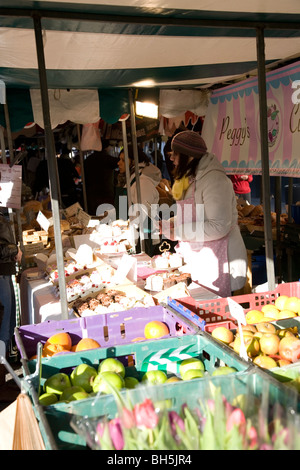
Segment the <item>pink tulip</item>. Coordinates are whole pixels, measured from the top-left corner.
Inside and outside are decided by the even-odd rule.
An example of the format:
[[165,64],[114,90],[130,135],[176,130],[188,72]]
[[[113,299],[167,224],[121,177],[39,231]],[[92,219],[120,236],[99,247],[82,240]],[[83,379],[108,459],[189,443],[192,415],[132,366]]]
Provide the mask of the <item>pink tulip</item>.
[[240,431],[243,435],[245,434],[246,426],[246,419],[244,414],[240,408],[236,408],[229,416],[226,423],[226,429],[228,433],[231,429],[232,429],[234,425],[238,426]]
[[149,429],[152,429],[156,427],[158,423],[159,419],[157,413],[156,413],[152,402],[150,399],[146,398],[143,403],[135,405],[134,410],[134,415],[137,427],[138,426],[140,426],[145,427]]
[[273,450],[273,449],[272,445],[268,444],[264,443],[266,444],[262,444],[259,449],[260,450]]
[[122,409],[122,413],[121,418],[122,424],[126,429],[130,429],[136,426],[135,415],[134,417],[134,412],[125,407]]
[[109,429],[112,442],[116,450],[122,450],[124,447],[124,441],[123,436],[120,419],[118,418],[113,418],[109,423]]
[[258,439],[257,432],[254,426],[251,426],[248,431],[248,437],[250,440],[249,447],[252,448],[256,447],[258,443]]
[[171,427],[172,435],[176,438],[177,431],[176,429],[176,425],[178,425],[181,430],[184,431],[185,431],[185,427],[183,419],[179,416],[177,412],[173,411],[170,411],[168,414]]

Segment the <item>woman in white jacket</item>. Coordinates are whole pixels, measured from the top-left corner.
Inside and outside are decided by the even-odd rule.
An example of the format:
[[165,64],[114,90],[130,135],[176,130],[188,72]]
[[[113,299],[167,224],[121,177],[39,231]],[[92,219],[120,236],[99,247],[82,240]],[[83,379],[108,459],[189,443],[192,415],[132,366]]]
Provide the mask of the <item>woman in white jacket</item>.
[[247,253],[237,222],[236,200],[231,181],[227,176],[222,165],[213,154],[207,152],[206,144],[198,133],[191,131],[184,131],[174,136],[172,143],[172,154],[171,158],[175,167],[175,180],[172,190],[173,196],[177,203],[177,217],[168,221],[170,225],[162,224],[162,231],[167,237],[179,241],[176,249],[184,258],[190,270],[193,280],[210,289],[222,297],[230,296],[232,292],[243,287],[246,281],[247,261]]

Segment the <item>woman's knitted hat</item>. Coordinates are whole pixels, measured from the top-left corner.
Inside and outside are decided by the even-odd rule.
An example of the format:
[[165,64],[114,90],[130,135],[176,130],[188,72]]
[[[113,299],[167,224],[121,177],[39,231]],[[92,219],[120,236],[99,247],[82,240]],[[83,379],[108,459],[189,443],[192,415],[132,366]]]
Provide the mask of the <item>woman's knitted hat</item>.
[[183,131],[175,135],[172,140],[171,145],[172,150],[177,153],[181,153],[189,156],[195,158],[199,159],[207,152],[207,148],[205,143],[202,137],[196,132],[187,130],[188,131]]

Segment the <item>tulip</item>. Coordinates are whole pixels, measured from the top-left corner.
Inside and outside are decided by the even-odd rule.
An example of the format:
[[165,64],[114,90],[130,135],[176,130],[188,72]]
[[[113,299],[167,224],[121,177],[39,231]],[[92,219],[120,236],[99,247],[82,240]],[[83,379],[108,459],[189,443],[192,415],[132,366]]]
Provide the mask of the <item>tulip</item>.
[[121,418],[122,424],[126,429],[130,429],[136,426],[135,415],[134,417],[134,412],[125,407],[122,410]]
[[248,431],[248,437],[250,440],[249,447],[252,448],[256,447],[258,443],[258,439],[257,432],[254,426],[251,426]]
[[136,423],[136,425],[141,427],[145,427],[149,429],[153,429],[157,426],[159,419],[152,402],[150,399],[146,398],[143,403],[135,405],[134,410],[134,415]]
[[246,419],[244,414],[240,408],[236,408],[229,416],[226,423],[226,428],[227,432],[230,432],[234,425],[238,426],[240,431],[243,435],[244,434],[246,429]]
[[181,430],[184,431],[185,431],[185,427],[183,419],[179,416],[177,412],[173,411],[171,411],[168,413],[170,425],[171,426],[172,436],[176,439],[177,435],[177,431],[176,426],[177,424]]
[[124,447],[124,441],[123,436],[120,419],[118,418],[113,418],[109,423],[109,429],[112,442],[116,450],[122,450]]

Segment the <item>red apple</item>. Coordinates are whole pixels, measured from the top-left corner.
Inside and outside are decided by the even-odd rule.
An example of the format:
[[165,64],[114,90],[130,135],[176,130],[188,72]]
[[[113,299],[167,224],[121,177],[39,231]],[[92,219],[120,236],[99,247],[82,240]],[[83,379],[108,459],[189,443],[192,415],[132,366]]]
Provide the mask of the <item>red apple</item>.
[[288,360],[292,362],[296,362],[299,361],[300,357],[300,340],[295,337],[289,336],[285,336],[280,340],[279,349],[279,354],[281,358]]

